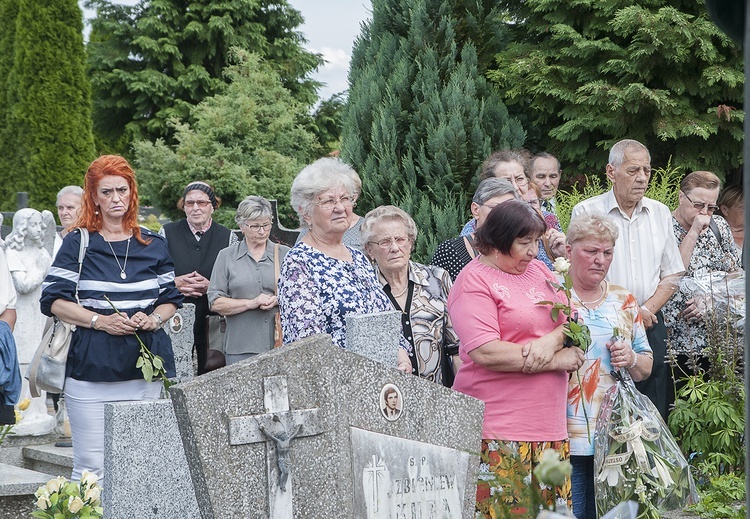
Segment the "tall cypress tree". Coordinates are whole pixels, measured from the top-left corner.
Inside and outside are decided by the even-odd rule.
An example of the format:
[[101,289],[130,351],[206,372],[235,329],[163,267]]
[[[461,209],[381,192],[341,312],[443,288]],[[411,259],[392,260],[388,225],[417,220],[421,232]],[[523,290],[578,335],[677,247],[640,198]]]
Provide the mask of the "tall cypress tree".
[[163,138],[174,144],[173,126],[168,123],[171,118],[186,120],[192,108],[205,98],[221,92],[228,82],[224,75],[232,47],[237,47],[258,54],[280,75],[283,86],[293,93],[297,100],[311,106],[315,102],[318,85],[308,77],[322,62],[322,58],[303,49],[305,41],[297,29],[303,22],[302,15],[284,0],[224,0],[219,2],[207,0],[142,0],[135,6],[114,5],[106,0],[87,0],[87,6],[97,9],[88,46],[94,103],[94,125],[96,136],[125,152],[128,142]]
[[0,0],[0,178],[8,180],[0,183],[0,207],[13,207],[12,199],[15,188],[12,169],[15,155],[14,148],[11,144],[13,135],[8,119],[9,114],[8,93],[8,78],[13,65],[13,55],[16,19],[18,11],[18,4],[16,0]]
[[12,193],[16,191],[28,191],[30,205],[36,208],[53,209],[55,202],[55,196],[60,187],[70,184],[80,185],[86,168],[94,153],[91,128],[90,87],[85,72],[82,12],[75,0],[12,0],[18,4],[13,36],[4,33],[3,42],[13,39],[12,61],[3,90],[5,98],[5,127],[0,136],[0,154],[8,158],[4,177],[9,180],[2,183],[2,203],[4,208],[12,208],[14,204]]
[[[426,260],[440,241],[456,235],[468,216],[468,204],[480,164],[494,149],[522,145],[524,135],[519,123],[509,117],[506,108],[480,72],[475,44],[469,39],[467,27],[483,26],[483,17],[493,15],[492,2],[477,2],[488,7],[468,12],[460,0],[373,0],[373,19],[367,23],[355,44],[349,76],[350,92],[344,118],[342,141],[342,157],[353,165],[363,178],[362,206],[364,211],[378,205],[390,203],[401,207],[414,217],[420,232],[414,255],[417,259]],[[480,43],[485,53],[497,40],[484,38]]]

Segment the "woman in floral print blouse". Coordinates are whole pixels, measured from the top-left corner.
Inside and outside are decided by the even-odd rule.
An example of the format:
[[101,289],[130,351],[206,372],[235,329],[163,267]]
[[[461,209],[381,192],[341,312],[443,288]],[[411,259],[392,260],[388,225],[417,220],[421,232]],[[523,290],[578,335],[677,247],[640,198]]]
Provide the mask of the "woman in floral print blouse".
[[[363,253],[342,243],[343,235],[349,228],[358,193],[351,174],[351,167],[336,158],[322,158],[305,168],[297,175],[291,189],[291,203],[300,217],[300,225],[309,232],[287,254],[281,269],[278,294],[284,341],[288,343],[319,333],[328,333],[339,347],[346,347],[346,314],[365,314],[394,310],[376,277],[374,270]],[[413,369],[409,358],[410,345],[401,333],[398,355],[398,368],[409,374]]]

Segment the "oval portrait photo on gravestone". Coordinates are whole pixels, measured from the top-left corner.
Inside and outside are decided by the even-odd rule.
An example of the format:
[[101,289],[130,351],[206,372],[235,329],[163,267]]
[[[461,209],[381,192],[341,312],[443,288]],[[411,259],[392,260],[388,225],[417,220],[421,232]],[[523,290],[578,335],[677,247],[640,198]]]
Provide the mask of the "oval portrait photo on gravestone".
[[170,329],[172,333],[178,333],[182,331],[183,327],[183,323],[182,318],[179,312],[176,312],[173,316],[169,321]]
[[386,384],[382,389],[380,395],[379,402],[381,413],[386,420],[390,421],[394,421],[401,417],[403,407],[403,400],[401,392],[394,384]]

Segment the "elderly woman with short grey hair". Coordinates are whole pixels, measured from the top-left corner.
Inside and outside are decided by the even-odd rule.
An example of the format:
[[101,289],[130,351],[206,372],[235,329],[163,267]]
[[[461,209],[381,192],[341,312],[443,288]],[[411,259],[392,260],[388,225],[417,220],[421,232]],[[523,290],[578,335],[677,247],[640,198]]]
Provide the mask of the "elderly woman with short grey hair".
[[[360,229],[363,219],[352,210],[356,205],[356,200],[361,192],[362,188],[361,179],[355,170],[347,164],[337,159],[327,159],[323,162],[318,161],[309,166],[314,171],[319,168],[326,168],[339,174],[349,177],[352,181],[348,183],[348,189],[350,189],[354,201],[349,214],[350,227],[345,232],[342,238],[342,242],[348,246],[363,251],[363,245]],[[300,179],[298,186],[298,193],[304,204],[304,199],[309,199],[310,189],[314,190],[318,187],[305,184],[312,179],[312,175],[307,175]],[[302,240],[309,231],[307,223],[301,217],[300,221],[301,231],[297,239],[297,243]],[[306,207],[306,211],[310,211],[310,207]]]
[[[605,278],[611,263],[619,231],[612,218],[600,213],[589,213],[573,218],[568,228],[566,254],[571,264],[569,272],[573,287],[573,303],[581,319],[590,329],[592,341],[583,364],[578,370],[578,375],[569,377],[567,398],[567,424],[572,467],[572,499],[574,513],[578,519],[593,519],[597,517],[594,499],[594,446],[589,431],[593,431],[605,393],[616,382],[610,373],[615,369],[627,369],[634,381],[644,380],[651,372],[653,359],[635,297],[624,288],[608,283]],[[579,380],[589,381],[581,386]]]
[[[350,167],[338,159],[322,158],[302,170],[294,180],[291,190],[291,204],[298,213],[302,226],[308,229],[308,233],[290,250],[282,266],[279,287],[279,300],[284,341],[288,343],[319,333],[330,334],[334,343],[341,347],[346,347],[346,316],[350,314],[366,314],[394,310],[372,267],[362,252],[343,243],[343,236],[351,226],[352,212],[358,194],[357,185],[352,176]],[[409,357],[410,345],[401,334],[398,355],[398,368],[405,372],[412,372],[412,366]]]
[[502,178],[488,178],[480,182],[472,200],[471,211],[476,221],[476,228],[470,234],[447,240],[439,244],[431,260],[431,264],[446,269],[454,282],[460,271],[478,254],[473,244],[476,230],[484,223],[491,209],[506,201],[519,199],[519,195],[515,187],[509,180]]
[[394,206],[381,206],[371,211],[365,216],[361,231],[366,253],[375,261],[379,281],[393,306],[401,312],[402,331],[412,348],[411,360],[413,372],[421,377],[448,387],[452,385],[454,373],[453,361],[458,359],[459,342],[447,311],[447,300],[452,284],[450,276],[443,268],[420,264],[410,260],[410,254],[417,237],[417,227],[413,220],[406,212]]
[[281,262],[288,251],[288,247],[271,242],[269,238],[273,213],[269,201],[259,196],[248,196],[238,206],[235,219],[245,239],[220,251],[215,262],[208,291],[208,298],[211,310],[227,318],[225,348],[227,365],[231,364],[270,350],[274,343],[275,315],[278,311],[277,296],[277,275]]

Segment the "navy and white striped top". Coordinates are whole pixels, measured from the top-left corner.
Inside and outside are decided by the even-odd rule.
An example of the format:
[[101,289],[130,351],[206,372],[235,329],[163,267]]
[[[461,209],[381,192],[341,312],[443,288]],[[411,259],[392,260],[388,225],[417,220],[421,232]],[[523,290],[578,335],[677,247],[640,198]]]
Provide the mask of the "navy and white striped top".
[[[78,263],[80,232],[76,229],[66,236],[49,272],[43,283],[43,290],[40,302],[41,310],[45,315],[52,316],[51,307],[56,299],[75,301],[76,281],[78,285],[80,305],[105,316],[115,312],[104,297],[106,295],[120,311],[129,317],[140,311],[150,314],[156,306],[169,302],[181,308],[183,297],[174,284],[174,267],[164,238],[146,229],[141,229],[143,237],[152,241],[148,246],[131,237],[125,270],[127,277],[124,281],[120,277],[120,269],[109,245],[98,232],[91,233],[79,280]],[[120,336],[110,335],[101,330],[78,327],[73,336],[67,362],[66,375],[78,380],[94,382],[110,382],[141,379],[143,374],[135,365],[141,350],[134,335]],[[175,376],[174,358],[170,339],[161,328],[154,332],[138,332],[139,337],[153,353],[163,357],[168,377]],[[124,263],[128,240],[110,242],[120,264]]]

